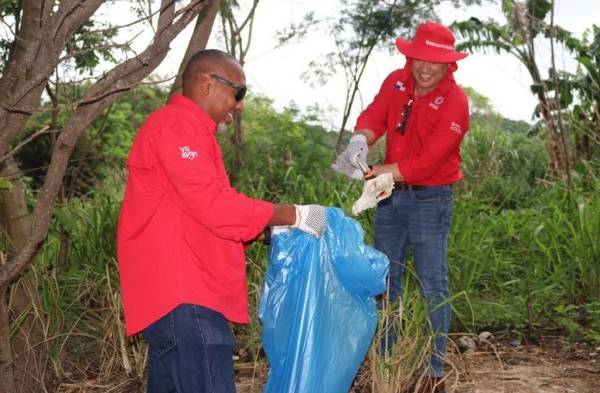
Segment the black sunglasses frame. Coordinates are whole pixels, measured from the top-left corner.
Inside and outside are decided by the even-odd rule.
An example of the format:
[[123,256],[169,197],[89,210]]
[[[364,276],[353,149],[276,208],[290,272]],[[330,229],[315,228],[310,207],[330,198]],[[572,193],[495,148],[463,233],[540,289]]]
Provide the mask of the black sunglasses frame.
[[402,120],[400,124],[396,127],[396,131],[401,135],[404,135],[407,126],[407,122],[411,112],[414,101],[414,97],[409,97],[409,101],[404,105],[402,113]]
[[239,102],[243,100],[247,91],[247,87],[243,85],[237,85],[223,77],[217,74],[211,73],[209,75],[214,79],[220,83],[231,88],[235,91],[234,97],[237,102]]

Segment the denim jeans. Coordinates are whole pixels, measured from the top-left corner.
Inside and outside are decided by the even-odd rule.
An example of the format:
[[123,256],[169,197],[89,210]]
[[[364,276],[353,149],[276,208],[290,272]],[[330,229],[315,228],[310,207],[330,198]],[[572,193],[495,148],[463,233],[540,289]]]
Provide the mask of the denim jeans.
[[229,324],[222,314],[201,306],[182,304],[145,329],[143,333],[149,345],[148,393],[235,393],[233,361],[234,338]]
[[[447,336],[451,315],[450,304],[443,304],[449,297],[447,255],[447,243],[452,217],[452,187],[447,185],[429,187],[417,190],[395,190],[391,197],[379,203],[375,218],[375,247],[387,255],[390,261],[390,268],[388,278],[388,301],[393,304],[402,294],[402,283],[409,247],[412,247],[416,273],[422,294],[426,301],[432,328],[436,336],[429,362],[428,375],[438,377],[443,375],[444,358],[447,344]],[[396,336],[391,341],[396,342]]]

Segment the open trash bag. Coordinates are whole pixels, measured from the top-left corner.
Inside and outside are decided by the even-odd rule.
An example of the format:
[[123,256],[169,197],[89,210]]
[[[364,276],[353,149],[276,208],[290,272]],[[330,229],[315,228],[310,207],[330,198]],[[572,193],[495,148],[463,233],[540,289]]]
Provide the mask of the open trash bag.
[[345,216],[342,210],[335,208],[327,208],[328,228],[320,239],[296,230],[286,231],[273,236],[270,255],[270,265],[267,271],[258,313],[263,325],[263,347],[271,365],[264,393],[347,393],[358,369],[368,350],[377,326],[377,311],[374,296],[383,292],[389,265],[387,257],[373,248],[364,244],[362,227],[354,220]]

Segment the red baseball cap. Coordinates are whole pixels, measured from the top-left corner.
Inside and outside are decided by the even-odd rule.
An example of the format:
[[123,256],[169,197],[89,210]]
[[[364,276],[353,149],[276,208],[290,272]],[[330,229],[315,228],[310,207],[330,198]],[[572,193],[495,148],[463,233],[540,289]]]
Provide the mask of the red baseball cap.
[[411,42],[398,37],[395,44],[399,51],[407,57],[425,61],[445,63],[451,63],[465,58],[469,54],[464,52],[457,52],[454,45],[455,39],[451,30],[447,27],[441,24],[434,22],[424,22],[418,26],[414,39]]

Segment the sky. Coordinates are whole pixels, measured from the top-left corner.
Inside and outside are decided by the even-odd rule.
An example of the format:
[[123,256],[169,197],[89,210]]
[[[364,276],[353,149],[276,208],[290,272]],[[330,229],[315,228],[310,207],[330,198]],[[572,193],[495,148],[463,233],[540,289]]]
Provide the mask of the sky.
[[[340,126],[344,101],[345,83],[342,70],[324,85],[310,83],[301,77],[309,62],[322,56],[333,48],[333,39],[321,30],[316,30],[297,43],[278,48],[275,33],[284,29],[292,23],[298,23],[307,12],[314,12],[317,17],[335,18],[339,11],[340,5],[338,0],[261,0],[258,6],[250,50],[245,67],[246,76],[250,94],[260,94],[273,99],[276,108],[281,109],[292,102],[302,110],[318,103],[324,126],[334,129]],[[486,53],[475,53],[460,61],[455,77],[459,84],[470,87],[489,98],[494,109],[506,117],[518,120],[531,121],[536,101],[529,89],[531,80],[526,70],[516,59],[509,56]],[[360,85],[360,97],[356,102],[348,126],[352,127],[361,109],[366,106],[377,92],[383,79],[392,71],[403,66],[405,58],[394,50],[386,50],[373,54]],[[585,29],[598,22],[600,14],[600,0],[556,0],[555,19],[557,24],[581,37]],[[504,24],[499,4],[486,4],[482,6],[471,6],[457,10],[450,6],[442,6],[436,10],[443,24],[449,24],[456,20],[463,20],[473,16],[482,19],[492,18]],[[176,73],[191,33],[191,27],[171,45],[172,49],[166,59],[155,73],[166,78]],[[536,46],[541,68],[546,70],[549,65],[549,44],[539,42]],[[558,48],[557,67],[571,71],[575,70],[575,63],[570,56]],[[207,47],[222,48],[217,38],[218,20]],[[394,48],[394,41],[387,43],[389,48]],[[240,0],[241,5],[251,2],[248,0]]]

